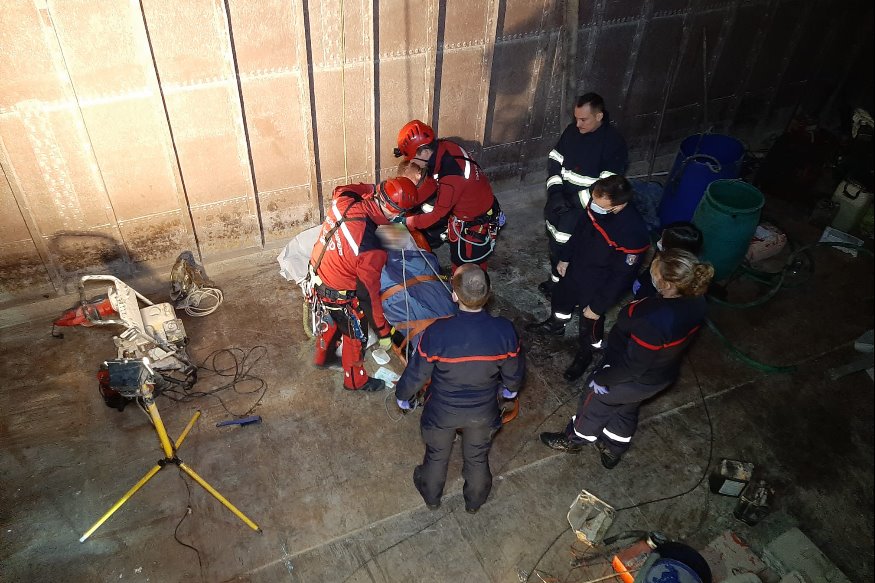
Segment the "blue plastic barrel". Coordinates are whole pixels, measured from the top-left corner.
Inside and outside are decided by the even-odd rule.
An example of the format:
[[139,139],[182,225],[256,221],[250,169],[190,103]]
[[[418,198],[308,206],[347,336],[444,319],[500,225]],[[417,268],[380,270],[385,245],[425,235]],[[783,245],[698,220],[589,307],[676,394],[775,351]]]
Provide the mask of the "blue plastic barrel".
[[729,136],[718,134],[694,134],[683,140],[664,189],[659,211],[661,226],[678,221],[690,221],[709,184],[718,179],[734,179],[739,177],[746,147],[738,140]]

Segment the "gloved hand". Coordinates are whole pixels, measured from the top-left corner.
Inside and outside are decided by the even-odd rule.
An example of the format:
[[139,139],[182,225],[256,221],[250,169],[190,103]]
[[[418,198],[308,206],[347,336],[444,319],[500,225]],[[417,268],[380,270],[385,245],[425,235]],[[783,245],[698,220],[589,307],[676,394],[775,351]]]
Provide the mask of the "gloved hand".
[[391,330],[390,337],[393,344],[400,347],[404,341],[406,337],[402,333],[398,331],[393,327]]
[[405,220],[406,220],[404,216],[400,214],[398,214],[390,220],[391,223],[398,224],[405,224]]
[[502,386],[501,397],[507,400],[511,400],[516,399],[518,395],[518,391],[510,391],[506,386]]
[[380,349],[387,350],[392,346],[392,339],[390,334],[386,336],[382,337],[378,340],[378,345]]
[[593,380],[588,384],[595,394],[602,395],[608,394],[609,390],[608,387],[600,385]]
[[396,402],[399,408],[404,411],[409,411],[413,409],[413,407],[409,401],[407,400],[396,399]]

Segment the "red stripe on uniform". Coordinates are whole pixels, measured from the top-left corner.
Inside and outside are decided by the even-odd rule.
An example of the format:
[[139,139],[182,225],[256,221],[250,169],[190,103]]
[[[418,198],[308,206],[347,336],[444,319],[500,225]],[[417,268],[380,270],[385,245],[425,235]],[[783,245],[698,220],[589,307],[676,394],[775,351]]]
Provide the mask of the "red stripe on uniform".
[[593,225],[609,245],[619,251],[629,254],[639,254],[644,252],[649,248],[650,244],[638,249],[630,249],[620,246],[614,241],[609,236],[603,228],[599,225],[590,209],[587,207],[587,212]]
[[676,341],[675,341],[661,345],[653,345],[642,340],[633,334],[631,336],[632,339],[641,346],[650,350],[660,350],[677,346],[689,339],[701,326],[696,326],[684,337]]
[[452,357],[430,356],[423,352],[420,344],[417,348],[419,355],[430,362],[437,362],[454,363],[478,361],[495,361],[512,357],[516,357],[519,353],[519,346],[514,352],[510,352],[498,355],[481,355],[458,357]]

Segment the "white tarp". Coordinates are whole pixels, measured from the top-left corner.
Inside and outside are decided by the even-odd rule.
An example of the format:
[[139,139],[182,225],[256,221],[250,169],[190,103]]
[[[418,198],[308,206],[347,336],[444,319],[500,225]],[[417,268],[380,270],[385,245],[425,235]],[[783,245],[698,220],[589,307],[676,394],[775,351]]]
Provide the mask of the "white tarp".
[[301,232],[289,241],[277,257],[280,268],[280,275],[287,280],[300,283],[307,274],[309,258],[322,228],[321,224]]

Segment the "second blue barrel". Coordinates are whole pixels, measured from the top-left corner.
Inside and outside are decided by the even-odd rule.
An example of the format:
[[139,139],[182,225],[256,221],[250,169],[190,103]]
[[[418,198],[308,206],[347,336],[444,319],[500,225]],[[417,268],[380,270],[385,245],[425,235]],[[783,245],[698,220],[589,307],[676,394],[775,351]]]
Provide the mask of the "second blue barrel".
[[734,179],[739,177],[746,147],[738,140],[730,136],[708,133],[691,135],[683,140],[664,189],[659,211],[660,222],[663,227],[677,221],[690,221],[709,184],[718,179]]

